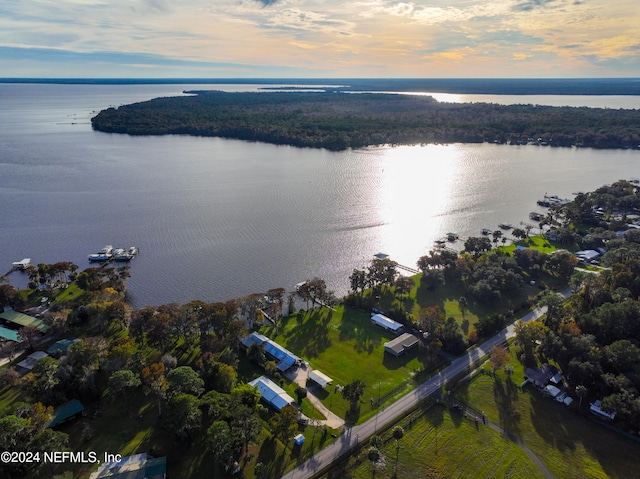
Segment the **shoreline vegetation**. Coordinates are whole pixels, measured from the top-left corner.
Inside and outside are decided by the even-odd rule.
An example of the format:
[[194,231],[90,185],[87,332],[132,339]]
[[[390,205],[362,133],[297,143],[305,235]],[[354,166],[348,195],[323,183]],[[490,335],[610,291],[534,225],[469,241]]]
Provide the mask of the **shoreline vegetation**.
[[640,110],[575,107],[555,107],[526,104],[502,105],[487,103],[442,103],[428,96],[357,92],[336,85],[321,91],[284,91],[231,93],[219,91],[187,90],[189,96],[160,98],[103,110],[91,120],[93,129],[101,132],[137,135],[156,135],[179,134],[218,137],[300,147],[322,148],[334,151],[382,145],[441,143],[485,143],[570,147],[586,147],[602,149],[640,149]]
[[[310,394],[350,426],[361,424],[479,342],[486,340],[536,305],[546,307],[546,313],[536,320],[516,324],[514,343],[493,349],[481,375],[456,377],[447,383],[447,394],[426,402],[386,430],[376,419],[376,434],[362,438],[362,448],[349,457],[348,478],[391,473],[410,478],[430,474],[468,476],[467,471],[506,471],[503,477],[518,477],[532,466],[519,447],[503,442],[497,431],[483,427],[490,422],[528,448],[557,479],[575,477],[577,470],[590,477],[638,477],[637,463],[630,460],[640,426],[640,203],[639,182],[622,181],[577,195],[573,202],[549,207],[537,235],[529,237],[529,229],[512,228],[510,242],[503,231],[467,239],[461,252],[438,247],[417,260],[418,275],[401,277],[390,258],[375,258],[366,270],[353,270],[350,295],[338,302],[320,277],[299,284],[287,309],[283,287],[224,302],[208,303],[197,300],[132,309],[125,299],[129,268],[88,268],[81,272],[70,262],[29,266],[30,289],[19,291],[0,281],[0,305],[40,315],[46,330],[24,326],[17,331],[24,341],[1,343],[7,362],[0,367],[0,431],[9,452],[94,451],[127,455],[144,452],[166,460],[168,476],[232,478],[239,469],[246,479],[277,479],[350,430],[322,423]],[[54,464],[0,463],[1,477],[86,477],[95,467],[94,463]],[[570,405],[560,404],[524,381],[526,368],[536,368],[553,363],[563,375],[561,386],[574,400]],[[416,348],[397,356],[385,352],[385,343],[396,335],[371,323],[371,311],[382,311],[422,338]],[[239,345],[250,331],[258,331],[303,359],[299,369],[280,371],[276,359],[261,345]],[[262,375],[277,383],[299,406],[270,407],[249,383]],[[57,426],[47,427],[56,409],[72,400],[80,401],[88,414]],[[326,389],[296,382],[298,372],[309,367],[322,371],[335,381]],[[47,350],[61,339],[71,342],[65,352],[57,350],[26,368],[20,365],[31,351]],[[614,433],[592,421],[589,406],[596,399],[612,418],[605,426],[619,429]],[[340,463],[324,477],[347,477]],[[564,300],[555,293],[569,286],[574,294]],[[293,442],[299,433],[307,438],[301,445]]]

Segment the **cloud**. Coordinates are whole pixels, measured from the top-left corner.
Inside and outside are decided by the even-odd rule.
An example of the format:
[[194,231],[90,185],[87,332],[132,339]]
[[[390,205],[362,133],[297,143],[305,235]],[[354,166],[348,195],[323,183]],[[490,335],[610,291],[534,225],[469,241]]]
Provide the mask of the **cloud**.
[[513,6],[513,9],[517,11],[529,11],[540,8],[552,7],[555,8],[559,6],[557,0],[525,0],[525,1],[517,4]]
[[[53,61],[99,64],[156,67],[169,72],[208,72],[208,77],[237,68],[238,76],[260,71],[305,75],[321,72],[335,76],[377,75],[414,76],[503,76],[514,74],[510,64],[516,58],[521,75],[538,76],[541,67],[556,68],[557,75],[580,75],[570,71],[598,71],[608,65],[628,63],[623,70],[640,72],[637,56],[637,0],[432,0],[426,2],[403,0],[183,0],[179,3],[169,0],[35,0],[31,2],[0,2],[0,47],[18,49],[36,72],[38,63],[51,67],[43,52],[56,50]],[[4,62],[2,75],[13,75]],[[10,67],[20,62],[14,55]]]

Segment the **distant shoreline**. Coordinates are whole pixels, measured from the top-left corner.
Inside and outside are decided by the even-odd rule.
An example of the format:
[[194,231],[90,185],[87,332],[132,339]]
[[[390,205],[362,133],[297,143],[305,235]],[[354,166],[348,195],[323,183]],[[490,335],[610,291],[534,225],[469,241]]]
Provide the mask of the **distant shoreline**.
[[343,88],[335,87],[319,92],[302,91],[261,93],[257,92],[187,91],[193,96],[165,97],[103,110],[91,120],[93,129],[102,132],[135,135],[158,135],[179,134],[226,138],[298,147],[321,148],[333,151],[389,144],[394,145],[449,143],[489,143],[608,149],[640,149],[640,110],[619,110],[599,108],[538,106],[529,104],[503,105],[488,103],[440,103],[430,96],[418,96],[375,93],[346,94]]
[[0,84],[15,83],[34,84],[105,85],[211,84],[248,84],[279,85],[286,84],[303,86],[308,85],[320,85],[332,87],[340,86],[352,91],[378,91],[391,90],[407,92],[412,91],[419,91],[443,93],[473,94],[522,95],[623,95],[640,96],[640,78],[597,78],[555,79],[549,78],[533,79],[449,78],[416,79],[412,78],[395,79],[389,78],[368,79],[360,78],[159,78],[4,78],[0,78]]

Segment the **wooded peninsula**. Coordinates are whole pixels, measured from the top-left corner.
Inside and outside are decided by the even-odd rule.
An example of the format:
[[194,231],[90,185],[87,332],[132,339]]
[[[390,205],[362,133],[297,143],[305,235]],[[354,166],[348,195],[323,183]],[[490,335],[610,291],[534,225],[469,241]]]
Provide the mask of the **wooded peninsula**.
[[200,136],[210,136],[304,147],[323,148],[336,151],[384,144],[471,143],[532,144],[550,146],[636,149],[640,147],[640,110],[575,107],[555,107],[526,104],[504,105],[485,103],[442,103],[428,96],[376,93],[347,93],[338,89],[324,91],[268,92],[251,92],[233,93],[217,91],[189,91],[190,96],[161,98],[104,110],[92,119],[92,127],[97,131],[138,135],[186,134]]

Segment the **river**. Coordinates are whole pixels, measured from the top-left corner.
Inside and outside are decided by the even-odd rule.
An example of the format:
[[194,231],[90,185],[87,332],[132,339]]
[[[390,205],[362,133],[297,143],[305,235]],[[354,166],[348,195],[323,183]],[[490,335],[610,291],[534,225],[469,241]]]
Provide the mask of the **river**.
[[[90,118],[103,108],[162,96],[177,95],[188,89],[212,89],[212,85],[96,85],[0,84],[0,273],[9,269],[10,263],[29,256],[34,263],[72,260],[82,268],[89,266],[86,256],[108,244],[139,247],[141,253],[131,262],[130,299],[135,307],[196,299],[219,301],[280,286],[290,291],[297,282],[319,275],[340,295],[348,292],[348,277],[354,268],[363,268],[377,252],[384,252],[400,263],[411,266],[432,248],[434,240],[449,232],[476,237],[484,227],[496,229],[499,222],[528,222],[528,213],[539,209],[535,202],[546,193],[571,198],[573,192],[591,190],[603,184],[638,176],[639,151],[574,149],[482,144],[381,147],[335,152],[221,139],[183,136],[135,137],[91,131]],[[552,98],[561,104],[637,108],[640,97],[584,97]],[[495,95],[467,98],[463,94],[447,101],[495,101]],[[216,89],[237,90],[256,89],[255,85],[215,85]],[[24,274],[11,272],[10,281],[20,287],[25,284]],[[543,99],[526,97],[520,102],[545,104]]]

